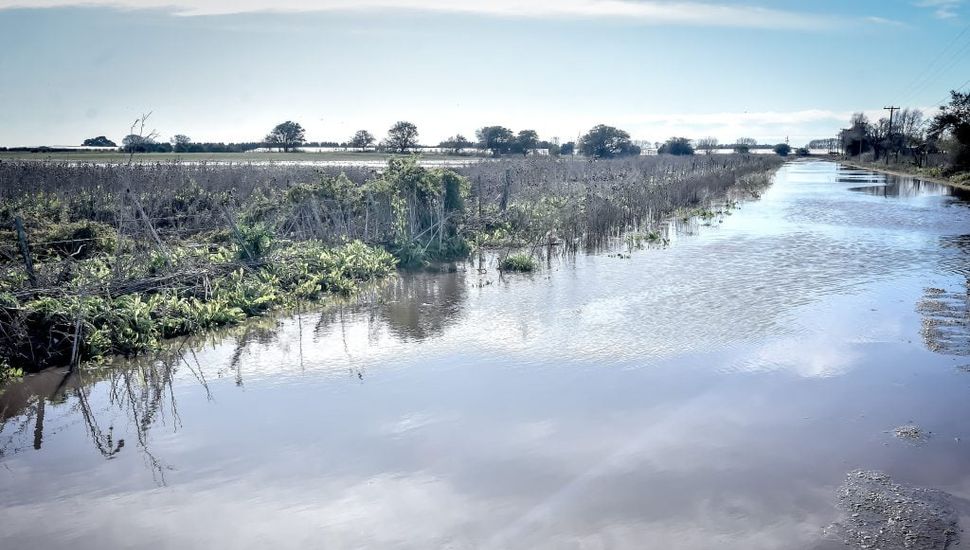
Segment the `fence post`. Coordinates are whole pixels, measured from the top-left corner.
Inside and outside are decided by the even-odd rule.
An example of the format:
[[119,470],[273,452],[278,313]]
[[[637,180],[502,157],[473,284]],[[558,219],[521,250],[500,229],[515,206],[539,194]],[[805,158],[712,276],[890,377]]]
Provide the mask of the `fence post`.
[[14,226],[18,238],[20,251],[24,262],[30,284],[32,288],[36,288],[38,284],[30,252],[28,239],[25,231],[22,218],[19,215],[14,218]]

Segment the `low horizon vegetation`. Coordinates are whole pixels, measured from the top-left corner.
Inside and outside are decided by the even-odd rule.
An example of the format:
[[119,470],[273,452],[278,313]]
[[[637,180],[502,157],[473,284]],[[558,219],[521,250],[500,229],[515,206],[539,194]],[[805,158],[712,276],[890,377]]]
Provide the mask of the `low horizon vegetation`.
[[[121,145],[103,135],[85,139],[80,147],[101,148],[102,152],[110,150],[125,154],[191,154],[210,153],[227,154],[252,152],[262,149],[276,150],[281,153],[302,152],[301,147],[341,148],[348,152],[362,153],[369,152],[408,154],[430,149],[435,152],[463,156],[473,155],[498,157],[502,156],[542,154],[554,157],[580,155],[591,158],[611,158],[640,155],[646,147],[660,154],[693,155],[696,149],[709,154],[720,148],[744,155],[757,148],[776,149],[781,145],[760,145],[752,138],[741,137],[733,144],[719,146],[717,138],[707,137],[693,140],[683,137],[672,137],[663,143],[634,142],[628,132],[606,124],[597,124],[576,141],[561,143],[557,139],[543,141],[536,130],[526,129],[517,132],[500,125],[482,127],[476,130],[474,142],[459,133],[442,140],[436,146],[420,145],[417,125],[407,121],[398,121],[388,129],[386,137],[379,141],[369,130],[361,129],[344,142],[312,142],[306,140],[306,131],[300,123],[289,120],[276,125],[261,141],[234,143],[194,142],[188,135],[176,134],[167,141],[160,141],[156,130],[145,130],[151,112],[138,118],[121,141]],[[35,147],[0,147],[0,152],[43,153],[77,151],[70,148],[39,146]]]

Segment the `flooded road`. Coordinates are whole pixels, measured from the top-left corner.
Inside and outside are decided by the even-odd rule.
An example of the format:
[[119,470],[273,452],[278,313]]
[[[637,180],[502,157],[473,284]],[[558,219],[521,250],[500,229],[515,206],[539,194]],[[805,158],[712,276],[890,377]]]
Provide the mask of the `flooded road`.
[[[967,307],[970,270],[970,202],[946,187],[840,167],[827,161],[786,164],[764,196],[710,220],[678,221],[670,230],[670,245],[553,259],[536,275],[499,276],[493,266],[460,265],[457,273],[402,275],[365,303],[258,321],[224,335],[183,343],[156,358],[91,370],[71,379],[50,371],[10,386],[0,397],[0,548],[184,548],[813,549],[845,547],[829,526],[846,520],[837,494],[849,471],[876,469],[900,484],[949,492],[960,526],[970,525],[970,344]],[[901,437],[896,428],[915,425],[918,437]]]

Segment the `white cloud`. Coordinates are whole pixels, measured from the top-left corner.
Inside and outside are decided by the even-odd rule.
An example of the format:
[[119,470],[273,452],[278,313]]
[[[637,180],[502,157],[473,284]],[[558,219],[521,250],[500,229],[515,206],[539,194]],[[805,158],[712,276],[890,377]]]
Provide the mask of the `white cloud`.
[[830,27],[836,22],[833,18],[797,12],[760,7],[698,2],[663,2],[647,0],[406,0],[0,0],[0,9],[21,8],[46,8],[72,6],[97,6],[127,9],[170,9],[179,15],[191,16],[262,12],[356,12],[394,9],[521,18],[590,18],[634,21],[644,24],[673,24],[686,25],[778,29],[816,29]]
[[941,19],[947,19],[957,17],[958,15],[957,11],[962,3],[962,0],[923,0],[914,4],[919,7],[934,9],[934,16]]

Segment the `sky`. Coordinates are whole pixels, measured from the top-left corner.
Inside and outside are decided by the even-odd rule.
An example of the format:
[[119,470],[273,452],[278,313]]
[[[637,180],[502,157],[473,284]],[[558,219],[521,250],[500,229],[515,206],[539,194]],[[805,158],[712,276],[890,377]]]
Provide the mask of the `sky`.
[[303,124],[310,141],[345,141],[362,128],[382,138],[393,123],[405,119],[418,125],[421,143],[432,144],[457,133],[473,139],[476,128],[487,125],[537,130],[542,138],[569,141],[598,123],[626,129],[634,139],[659,142],[672,136],[715,137],[727,144],[742,136],[770,143],[832,137],[856,110],[883,117],[885,106],[920,107],[932,114],[951,89],[970,86],[970,0],[737,1],[553,0],[0,0],[0,146],[78,145],[86,138],[103,135],[120,142],[137,116],[151,111],[148,125],[164,140],[181,133],[197,141],[259,141],[276,124],[289,119]]

